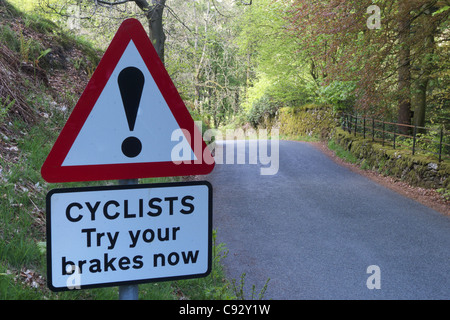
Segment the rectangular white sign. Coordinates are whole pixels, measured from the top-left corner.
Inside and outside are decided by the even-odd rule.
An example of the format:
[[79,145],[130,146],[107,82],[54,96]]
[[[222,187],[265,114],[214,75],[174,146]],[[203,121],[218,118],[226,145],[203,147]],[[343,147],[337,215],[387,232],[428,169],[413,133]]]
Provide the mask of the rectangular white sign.
[[184,182],[179,183],[76,188],[56,189],[50,191],[47,196],[47,272],[49,289],[55,291],[107,286],[113,286],[207,276],[211,268],[212,222],[212,186],[207,182]]

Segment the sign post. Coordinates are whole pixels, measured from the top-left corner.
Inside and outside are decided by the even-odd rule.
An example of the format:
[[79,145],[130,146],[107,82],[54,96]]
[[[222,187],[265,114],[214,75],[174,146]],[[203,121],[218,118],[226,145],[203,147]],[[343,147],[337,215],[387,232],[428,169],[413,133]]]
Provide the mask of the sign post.
[[138,300],[139,291],[138,286],[139,285],[125,285],[119,287],[119,300]]
[[[139,292],[139,290],[138,285],[122,285],[124,286],[119,286],[119,300],[138,300]],[[118,183],[120,185],[129,185],[138,184],[138,179],[129,179],[127,180],[119,180]]]

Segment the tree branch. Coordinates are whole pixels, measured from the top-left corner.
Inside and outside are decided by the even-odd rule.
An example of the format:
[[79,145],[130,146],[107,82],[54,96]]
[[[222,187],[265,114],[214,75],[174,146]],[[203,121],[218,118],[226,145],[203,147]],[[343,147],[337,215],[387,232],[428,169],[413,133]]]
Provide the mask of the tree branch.
[[150,10],[150,6],[148,2],[145,0],[132,0],[130,1],[134,1],[139,8],[145,12],[146,11]]
[[111,6],[123,4],[128,2],[132,0],[123,0],[111,2],[102,0],[94,0],[94,3],[97,5],[106,5]]
[[192,31],[179,17],[169,6],[165,5],[165,7],[172,16],[180,23],[190,32],[192,33]]

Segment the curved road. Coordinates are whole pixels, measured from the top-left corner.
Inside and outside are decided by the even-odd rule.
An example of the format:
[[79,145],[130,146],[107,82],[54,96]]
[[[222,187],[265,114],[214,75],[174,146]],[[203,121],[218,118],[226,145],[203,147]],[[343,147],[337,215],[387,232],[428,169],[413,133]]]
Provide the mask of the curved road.
[[[217,164],[213,172],[206,178],[213,184],[214,226],[217,231],[217,240],[224,243],[229,251],[224,261],[228,277],[239,282],[241,275],[245,273],[245,295],[250,299],[253,284],[258,294],[269,277],[270,279],[264,299],[450,299],[450,218],[381,186],[337,164],[309,143],[280,141],[278,158],[276,145],[272,145],[271,163],[264,159],[264,144],[260,145],[262,152],[256,162],[253,152],[257,146],[257,141],[217,142],[216,155],[219,163],[222,152],[224,163],[232,147],[236,149],[234,163],[245,153],[247,159],[240,158],[241,164],[232,164],[232,156],[226,164]],[[276,157],[279,161],[278,172],[274,175],[261,175],[261,168],[272,166],[276,170]]]

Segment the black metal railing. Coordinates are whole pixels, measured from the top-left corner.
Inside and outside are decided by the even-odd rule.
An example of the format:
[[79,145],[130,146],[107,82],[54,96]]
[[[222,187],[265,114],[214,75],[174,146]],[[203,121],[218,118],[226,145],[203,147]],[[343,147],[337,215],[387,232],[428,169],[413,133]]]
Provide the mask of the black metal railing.
[[344,113],[342,116],[342,129],[347,131],[355,135],[362,135],[364,139],[370,139],[374,142],[381,142],[384,147],[387,143],[395,149],[410,150],[413,156],[418,153],[437,155],[439,163],[445,159],[450,159],[450,131],[446,131],[444,127],[436,128],[423,127],[415,125],[409,125],[392,122],[383,121],[371,118]]

